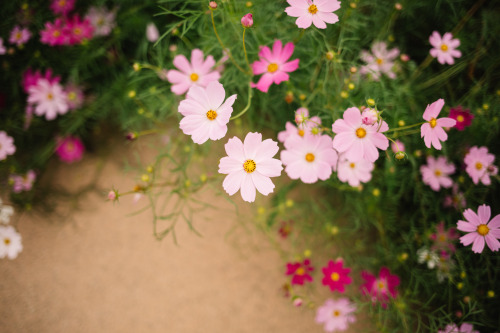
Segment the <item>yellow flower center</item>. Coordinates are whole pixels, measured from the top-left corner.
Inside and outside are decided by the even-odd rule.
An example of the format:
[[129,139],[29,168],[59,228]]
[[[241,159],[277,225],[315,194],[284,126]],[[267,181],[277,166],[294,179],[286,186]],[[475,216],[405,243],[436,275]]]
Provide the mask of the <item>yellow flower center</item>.
[[244,170],[248,173],[250,173],[254,172],[256,168],[256,164],[253,160],[249,159],[250,160],[246,160],[243,165]]
[[68,142],[66,145],[66,151],[71,152],[73,152],[75,149],[75,144],[72,142]]
[[58,30],[55,30],[53,33],[53,37],[59,37],[61,34],[62,33]]
[[66,0],[60,0],[59,2],[59,6],[63,7],[64,6],[66,5]]
[[80,35],[81,33],[81,29],[80,28],[76,28],[73,30],[75,35]]
[[15,36],[15,39],[19,40],[23,37],[22,36],[21,32],[17,32]]
[[196,82],[199,78],[198,74],[194,73],[193,72],[190,76],[190,79],[194,82]]
[[340,316],[340,311],[336,310],[333,311],[333,316],[336,317]]
[[11,242],[9,238],[5,238],[4,241],[5,245],[9,245]]
[[446,240],[446,236],[444,235],[440,235],[439,237],[439,241],[444,242]]
[[75,100],[76,98],[76,93],[72,92],[71,91],[68,95],[68,99],[71,100]]
[[478,162],[477,162],[475,166],[477,170],[481,170],[483,167],[482,163]]
[[358,128],[356,131],[356,136],[359,138],[364,138],[366,135],[366,130],[363,128]]
[[463,122],[464,121],[464,117],[462,115],[458,115],[456,120],[459,122]]
[[331,279],[334,281],[338,281],[340,279],[340,275],[336,272],[335,272],[331,274]]
[[315,158],[314,154],[310,153],[307,153],[305,157],[306,161],[309,162],[313,162]]
[[447,51],[448,50],[448,46],[446,44],[442,44],[441,46],[441,50],[443,51]]
[[268,65],[268,72],[273,73],[278,70],[278,65],[276,63],[272,63]]
[[385,288],[385,284],[382,282],[378,282],[378,288],[380,289],[384,289]]
[[477,233],[481,235],[481,236],[485,236],[489,233],[489,229],[487,225],[483,224],[480,224],[477,228]]
[[309,13],[313,14],[313,15],[317,13],[318,10],[316,5],[312,4],[313,5],[310,5],[308,9]]
[[298,135],[302,137],[303,137],[305,133],[304,130],[300,129],[298,131]]
[[301,276],[305,274],[305,272],[304,268],[300,267],[296,270],[295,274],[296,272],[296,275],[300,275]]
[[438,170],[434,170],[436,171],[434,172],[437,177],[441,176],[442,174],[441,170],[437,169]]
[[383,62],[383,60],[379,58],[378,57],[376,61],[378,65],[381,65]]
[[350,166],[350,168],[354,169],[355,167],[355,163],[353,163],[351,162],[349,166]]
[[211,121],[216,119],[217,115],[216,111],[212,110],[208,110],[210,111],[207,111],[206,115],[209,120],[211,120]]
[[52,100],[53,99],[53,95],[54,94],[51,93],[47,94],[47,98],[48,100]]
[[432,118],[429,122],[429,123],[431,127],[432,128],[433,128],[437,125],[437,121],[436,118]]

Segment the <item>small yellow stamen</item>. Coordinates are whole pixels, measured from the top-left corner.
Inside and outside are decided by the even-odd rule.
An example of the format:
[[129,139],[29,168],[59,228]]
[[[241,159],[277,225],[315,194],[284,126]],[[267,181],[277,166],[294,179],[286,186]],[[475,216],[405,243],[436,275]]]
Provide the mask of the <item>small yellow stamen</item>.
[[356,136],[359,138],[364,138],[366,135],[366,131],[365,129],[360,127],[356,131]]
[[312,4],[313,5],[310,5],[308,9],[309,13],[313,14],[313,15],[317,13],[318,10],[316,5]]
[[10,240],[9,238],[5,238],[4,241],[5,245],[9,245],[11,241]]
[[22,36],[21,32],[17,32],[15,36],[16,41],[17,40],[19,40],[23,37]]
[[66,145],[66,150],[70,152],[74,151],[75,149],[75,144],[72,142],[68,142]]
[[441,170],[437,169],[438,170],[434,170],[436,171],[434,172],[437,177],[441,176],[442,174]]
[[463,122],[464,121],[464,117],[462,115],[458,115],[457,117],[457,121],[459,122]]
[[76,93],[72,92],[68,93],[68,99],[71,100],[75,100],[76,98]]
[[376,62],[377,62],[378,65],[381,65],[383,63],[383,59],[377,58]]
[[437,125],[437,121],[436,118],[432,118],[429,122],[429,123],[431,127],[432,128],[433,128]]
[[276,63],[272,63],[268,65],[268,72],[273,73],[277,71],[278,69],[278,65]]
[[306,161],[309,162],[313,162],[315,158],[314,154],[310,153],[307,153],[305,157]]
[[305,274],[305,272],[304,268],[300,267],[296,270],[295,274],[296,272],[296,275],[300,275],[301,276]]
[[484,224],[480,224],[477,228],[477,233],[482,236],[486,236],[489,232],[489,230],[488,226]]
[[64,6],[66,5],[66,0],[60,0],[59,2],[59,6],[63,7]]
[[81,29],[80,28],[76,28],[73,30],[75,35],[80,35],[81,33]]
[[349,166],[350,166],[350,168],[354,169],[355,167],[355,163],[353,163],[351,162]]
[[303,137],[305,133],[304,130],[300,129],[298,131],[298,135],[302,137]]
[[446,241],[446,236],[444,235],[440,235],[439,237],[439,241],[443,242]]
[[198,74],[194,73],[193,72],[190,76],[190,79],[194,82],[196,82],[199,78]]
[[380,289],[384,289],[385,285],[383,282],[379,282],[378,284],[378,288]]
[[340,279],[340,275],[336,272],[335,272],[331,274],[331,279],[334,281],[338,281]]
[[217,115],[216,111],[212,110],[209,110],[206,114],[207,118],[212,121],[216,119]]
[[477,170],[481,170],[483,167],[482,163],[478,162],[475,164],[475,166]]
[[61,34],[62,33],[58,30],[55,30],[53,33],[53,37],[59,37]]
[[333,311],[333,316],[336,317],[340,316],[340,311],[336,310]]
[[51,93],[50,93],[47,95],[47,99],[50,100],[54,99],[53,98],[53,94]]
[[249,159],[250,160],[246,160],[243,165],[244,170],[248,173],[250,173],[254,172],[256,168],[256,164],[253,160]]
[[441,46],[441,50],[443,51],[447,51],[448,50],[448,46],[446,44],[442,44]]

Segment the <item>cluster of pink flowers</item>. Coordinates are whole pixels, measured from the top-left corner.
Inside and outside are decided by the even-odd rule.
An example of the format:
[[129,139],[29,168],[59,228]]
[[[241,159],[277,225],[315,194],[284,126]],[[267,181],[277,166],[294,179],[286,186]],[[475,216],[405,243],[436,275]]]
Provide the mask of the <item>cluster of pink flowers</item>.
[[8,181],[12,183],[12,189],[14,193],[19,193],[25,191],[29,191],[31,190],[36,179],[36,174],[33,170],[29,170],[25,175],[11,174]]
[[46,22],[45,27],[40,33],[42,43],[52,46],[61,45],[69,45],[82,44],[83,42],[91,39],[93,35],[93,28],[89,20],[87,19],[82,20],[78,14],[75,14],[71,17],[62,17],[58,18],[53,22]]

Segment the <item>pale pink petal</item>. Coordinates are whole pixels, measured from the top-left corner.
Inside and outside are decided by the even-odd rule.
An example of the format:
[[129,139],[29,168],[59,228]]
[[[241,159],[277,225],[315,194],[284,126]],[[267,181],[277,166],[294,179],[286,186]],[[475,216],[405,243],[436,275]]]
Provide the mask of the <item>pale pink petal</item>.
[[448,42],[448,47],[454,49],[458,47],[459,45],[460,47],[460,40],[458,39],[452,39],[452,40]]
[[180,112],[183,116],[198,115],[206,115],[206,108],[204,108],[201,104],[196,101],[192,99],[186,99],[182,101],[181,101],[178,108],[179,114]]
[[309,5],[307,0],[287,0],[287,1],[291,6],[300,8],[305,9],[309,8]]
[[259,148],[262,143],[262,134],[260,133],[249,132],[246,136],[244,140],[243,146],[245,158],[254,160],[258,151]]
[[[203,124],[203,126],[198,127],[197,130],[193,131],[191,136],[193,141],[194,142],[198,144],[202,144],[206,142],[209,138],[210,126],[207,125],[209,124]],[[205,117],[204,121],[208,121],[209,120]],[[187,117],[182,119],[184,120],[188,118]]]
[[232,137],[234,138],[229,139],[227,143],[225,144],[225,148],[226,154],[230,157],[242,162],[243,163],[245,162],[246,158],[244,154],[243,144],[241,140],[236,137]]
[[434,48],[430,50],[430,55],[435,58],[437,58],[439,53],[437,49]]
[[324,180],[329,179],[332,173],[332,168],[331,164],[323,162],[319,162],[314,164],[315,172],[318,176],[319,179]]
[[191,62],[192,70],[197,73],[199,73],[199,71],[201,68],[203,64],[204,56],[203,51],[202,51],[199,49],[193,49],[191,53]]
[[347,124],[343,119],[337,119],[332,126],[332,131],[337,134],[343,132],[350,132],[352,131],[352,127]]
[[236,94],[227,98],[223,105],[222,105],[216,110],[218,115],[216,119],[216,120],[219,124],[224,125],[228,123],[230,119],[231,115],[233,111],[232,105],[233,105],[237,97],[237,95]]
[[446,141],[448,137],[447,133],[445,132],[443,128],[437,126],[433,129],[433,133],[434,137],[435,137],[441,141]]
[[204,75],[211,71],[214,66],[215,66],[216,62],[213,57],[212,55],[208,55],[206,59],[202,64],[201,67],[197,68],[193,66],[193,70],[199,74],[202,75]]
[[189,82],[183,82],[181,83],[172,85],[171,87],[171,91],[175,94],[179,95],[183,95],[189,89],[191,85]]
[[362,123],[362,118],[361,113],[359,109],[355,107],[351,107],[346,110],[343,115],[343,119],[345,120],[348,125],[354,128],[360,127]]
[[167,80],[171,83],[179,83],[188,81],[189,79],[186,75],[176,70],[170,70],[168,71],[167,72]]
[[220,78],[220,74],[218,71],[214,71],[209,73],[208,73],[201,76],[197,82],[200,86],[206,87],[210,82],[216,81]]
[[280,176],[283,169],[281,161],[273,158],[274,159],[268,159],[258,162],[257,167],[257,171],[264,176],[269,177],[276,177]]
[[500,239],[500,229],[493,229],[495,230],[490,229],[489,234],[490,235],[498,239]]
[[230,195],[233,195],[241,188],[243,180],[246,176],[246,172],[242,169],[241,170],[233,173],[228,174],[225,178],[223,182],[223,187],[226,192]]
[[212,140],[218,140],[224,137],[226,134],[228,130],[227,126],[224,124],[225,125],[221,125],[218,123],[210,120],[207,126],[209,130],[208,135],[208,137]]
[[456,58],[460,58],[462,55],[461,51],[457,50],[450,50],[449,52],[451,57]]
[[274,141],[270,139],[266,139],[260,143],[257,149],[256,155],[255,159],[254,159],[257,164],[262,161],[269,159],[271,159],[278,152],[279,148],[277,142]]
[[[333,140],[333,148],[342,153],[350,149],[351,149],[352,145],[353,145],[354,141],[352,137],[352,133],[346,132],[342,132],[337,134],[336,134]],[[339,121],[338,119],[336,122]]]
[[474,242],[476,238],[483,238],[476,232],[472,232],[470,233],[465,235],[461,237],[460,238],[460,242],[465,246],[467,246]]
[[472,246],[472,251],[475,253],[480,253],[483,251],[485,243],[485,241],[484,237],[480,236],[479,236],[475,238],[475,239]]
[[460,220],[457,223],[457,229],[464,232],[473,232],[477,230],[477,226],[474,226],[473,224]]
[[295,59],[291,61],[284,64],[280,66],[280,70],[286,72],[292,72],[298,69],[299,65],[299,59]]
[[206,94],[208,98],[209,103],[208,104],[210,110],[216,110],[220,107],[224,100],[225,96],[225,91],[223,85],[216,81],[212,81],[214,82],[209,83],[206,88]]
[[482,224],[482,222],[473,210],[469,209],[466,209],[463,213],[464,216],[466,220],[473,224],[473,225],[477,227],[480,224]]
[[433,31],[433,32],[429,38],[429,41],[431,45],[437,48],[438,47],[440,47],[441,43],[441,38],[440,34],[436,31]]
[[299,17],[307,12],[307,8],[306,10],[296,7],[287,7],[285,10],[285,11],[289,16],[294,17]]
[[443,35],[442,42],[443,44],[447,44],[447,46],[453,37],[453,35],[451,33],[447,32]]
[[210,110],[210,103],[206,92],[204,88],[197,86],[192,86],[189,90],[186,96],[188,100],[195,102],[196,102],[201,105],[201,109],[206,113],[206,111]]
[[191,65],[187,59],[184,55],[178,55],[174,57],[173,63],[176,68],[185,73],[189,74],[192,72],[192,68]]
[[317,173],[310,169],[314,166],[310,165],[306,165],[306,167],[304,167],[304,163],[308,163],[306,162],[302,162],[299,164],[302,164],[300,178],[301,181],[307,184],[311,184],[316,182],[318,181],[318,177]]
[[[295,159],[295,161],[291,163],[286,166],[285,171],[290,178],[295,180],[300,178],[303,171],[304,170],[302,162]],[[286,151],[282,151],[282,157],[284,153],[288,153]]]
[[269,63],[268,63],[264,61],[258,60],[259,61],[255,61],[252,65],[253,74],[255,75],[259,75],[267,72]]
[[254,185],[259,192],[264,195],[267,195],[273,192],[275,186],[270,179],[270,178],[263,175],[256,171],[250,174],[251,177]]
[[484,204],[478,207],[478,216],[480,221],[484,224],[488,223],[489,220],[491,216],[491,210],[490,206],[484,205]]
[[326,23],[317,15],[312,15],[312,21],[315,26],[319,29],[326,29]]
[[354,141],[351,147],[345,152],[345,156],[348,160],[352,162],[356,162],[364,159],[365,151],[364,146],[362,140],[354,140]]
[[370,138],[372,143],[378,148],[382,150],[387,150],[387,149],[389,146],[389,141],[385,135],[381,133],[374,133]]
[[498,251],[499,248],[500,250],[500,242],[496,239],[490,234],[489,234],[484,237],[487,244],[491,251]]
[[218,172],[222,174],[228,174],[242,170],[243,170],[243,163],[228,156],[224,156],[226,157],[221,158],[219,164],[219,168]]
[[498,215],[497,215],[488,223],[488,227],[491,229],[495,229],[500,228],[500,214]]
[[254,202],[255,201],[256,193],[256,189],[251,176],[248,174],[246,174],[243,179],[243,183],[242,181],[240,192],[241,190],[241,195],[244,201],[250,202]]
[[317,0],[313,3],[317,6],[318,9],[318,13],[316,15],[320,13],[321,12],[331,12],[335,11],[339,9],[341,5],[340,1],[332,0]]
[[431,137],[432,145],[433,145],[435,149],[440,150],[442,149],[442,147],[441,143],[439,139],[435,133],[433,132],[431,132]]
[[308,14],[301,16],[295,22],[299,28],[301,28],[305,29],[311,26],[313,19],[312,20],[312,15]]
[[376,161],[378,159],[379,155],[379,153],[376,147],[370,142],[369,141],[365,142],[364,141],[366,140],[363,140],[364,157],[367,161],[372,162]]
[[443,127],[452,127],[456,125],[456,120],[451,118],[444,117],[442,118],[437,119],[437,125]]

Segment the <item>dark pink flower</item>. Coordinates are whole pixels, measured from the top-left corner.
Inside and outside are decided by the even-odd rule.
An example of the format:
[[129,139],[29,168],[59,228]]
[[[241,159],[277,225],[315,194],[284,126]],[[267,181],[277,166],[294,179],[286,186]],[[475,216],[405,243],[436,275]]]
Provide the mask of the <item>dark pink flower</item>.
[[461,106],[456,106],[458,107],[452,108],[450,109],[449,118],[456,120],[455,128],[460,131],[464,130],[466,126],[467,127],[470,126],[473,119],[474,119],[474,115],[469,112],[471,111],[468,109],[463,110]]
[[81,43],[92,38],[94,29],[89,19],[86,18],[82,21],[79,15],[75,15],[70,19],[68,19],[67,26],[69,33],[69,45],[81,44]]
[[22,85],[25,92],[28,93],[31,86],[36,86],[38,82],[39,79],[42,78],[46,79],[49,83],[53,84],[58,83],[62,80],[60,76],[52,76],[52,69],[48,68],[43,76],[39,70],[35,72],[34,72],[29,68],[24,72],[22,81]]
[[67,15],[68,13],[74,9],[75,0],[52,0],[50,7],[54,13],[55,14]]
[[330,260],[326,266],[322,268],[324,276],[322,284],[330,287],[331,291],[337,290],[342,293],[345,291],[345,285],[349,285],[353,280],[348,276],[351,270],[350,268],[343,268],[343,261],[340,259],[335,261]]
[[287,221],[283,221],[282,220],[281,225],[278,231],[282,238],[287,238],[288,236],[292,231],[292,227],[293,221],[291,220]]
[[60,160],[66,163],[72,163],[80,160],[83,156],[85,148],[81,140],[77,137],[69,136],[63,139],[58,139],[56,150],[56,154],[59,156]]
[[436,227],[436,233],[430,234],[430,238],[433,242],[431,249],[434,250],[448,251],[452,253],[456,251],[455,247],[453,242],[460,237],[457,233],[456,228],[450,227],[452,228],[445,229],[443,220]]
[[370,296],[373,303],[380,302],[383,308],[387,308],[387,303],[389,300],[389,298],[395,298],[398,293],[396,288],[400,283],[400,278],[396,275],[391,275],[389,269],[386,267],[382,267],[379,273],[378,277],[364,270],[361,274],[365,282],[361,287],[362,294]]
[[287,263],[287,270],[286,275],[292,275],[291,285],[303,285],[307,281],[312,282],[313,278],[308,274],[315,269],[310,265],[310,259],[305,259],[302,263],[298,262],[292,263]]
[[68,45],[70,37],[70,32],[67,28],[66,24],[60,17],[53,22],[46,22],[44,29],[40,31],[41,39],[40,39],[42,43],[47,44],[51,46],[62,45]]

